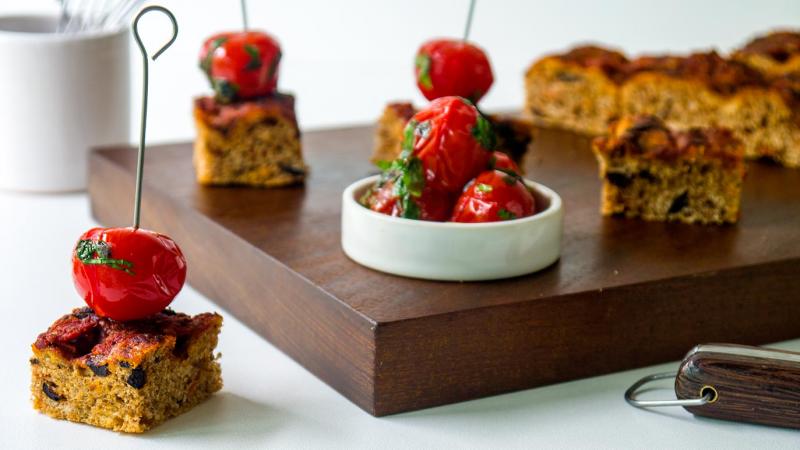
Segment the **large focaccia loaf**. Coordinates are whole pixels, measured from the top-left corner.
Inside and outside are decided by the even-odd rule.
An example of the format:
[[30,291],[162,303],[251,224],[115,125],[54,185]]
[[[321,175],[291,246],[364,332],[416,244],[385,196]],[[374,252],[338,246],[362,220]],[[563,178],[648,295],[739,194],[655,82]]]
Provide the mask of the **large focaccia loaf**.
[[548,125],[555,125],[590,134],[601,134],[610,120],[620,116],[649,115],[663,119],[668,126],[677,129],[722,126],[731,130],[744,145],[747,156],[751,158],[767,157],[788,167],[800,167],[800,83],[796,74],[768,77],[744,62],[723,58],[714,52],[697,53],[686,56],[644,56],[630,61],[614,52],[593,47],[581,47],[563,55],[549,56],[535,63],[526,75],[527,98],[525,111],[533,118]]
[[545,57],[532,65],[527,72],[525,78],[526,94],[526,111],[537,124],[545,126],[555,126],[583,133],[598,134],[605,132],[609,121],[618,116],[618,91],[628,59],[619,52],[593,46],[583,46],[574,49],[564,54]]
[[772,81],[767,80],[761,73],[741,62],[722,58],[713,51],[681,57],[670,56],[637,58],[628,65],[627,75],[620,89],[620,115],[654,115],[664,120],[668,126],[678,129],[721,126],[730,129],[744,145],[747,158],[767,157],[789,167],[800,167],[800,130],[793,106]]

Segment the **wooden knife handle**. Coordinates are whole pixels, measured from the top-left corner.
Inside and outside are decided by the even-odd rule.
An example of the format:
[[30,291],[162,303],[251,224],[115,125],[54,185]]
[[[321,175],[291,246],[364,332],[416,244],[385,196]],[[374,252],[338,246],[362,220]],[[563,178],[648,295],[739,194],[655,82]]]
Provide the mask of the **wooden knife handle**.
[[720,419],[754,423],[781,427],[800,428],[800,353],[765,348],[725,344],[704,344],[696,347],[684,358],[676,378],[675,389],[678,398],[697,398],[709,393],[713,396],[712,401],[701,406],[684,407],[692,414]]

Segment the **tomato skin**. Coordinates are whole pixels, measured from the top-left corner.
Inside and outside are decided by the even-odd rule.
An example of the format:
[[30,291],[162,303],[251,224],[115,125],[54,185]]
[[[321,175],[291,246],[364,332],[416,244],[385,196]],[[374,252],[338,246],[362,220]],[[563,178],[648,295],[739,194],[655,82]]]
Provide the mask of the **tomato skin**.
[[200,67],[206,73],[218,97],[223,101],[231,101],[269,95],[276,91],[281,51],[279,43],[269,34],[259,31],[245,31],[243,32],[226,32],[216,34],[205,41],[200,52]]
[[210,52],[216,49],[220,40],[227,40],[237,32],[221,32],[211,36],[204,41],[199,54],[199,63],[200,67],[204,72],[208,72],[208,65],[210,60],[206,61]]
[[[83,234],[78,241],[104,242],[108,245],[109,259],[126,261],[131,265],[128,271],[105,264],[90,264],[81,259],[78,254],[78,245],[72,255],[73,271],[73,281],[77,291],[87,304],[98,315],[120,321],[125,321],[145,318],[161,311],[168,306],[182,288],[185,281],[187,268],[186,261],[180,249],[174,241],[166,236],[149,230],[128,228],[93,228]],[[92,257],[97,257],[100,253],[93,253]]]
[[[435,221],[447,221],[450,217],[456,196],[450,193],[425,187],[419,197],[413,197],[411,201],[416,204],[420,212],[418,220]],[[396,217],[403,217],[404,213],[400,199],[394,191],[394,184],[391,180],[381,185],[376,185],[363,203],[371,210],[384,214]]]
[[535,199],[530,191],[519,178],[497,170],[492,170],[481,173],[469,184],[457,201],[450,221],[454,222],[475,223],[500,221],[526,217],[534,214],[536,210]]
[[362,201],[365,206],[376,212],[392,216],[398,217],[402,216],[402,212],[398,205],[399,201],[399,197],[394,192],[394,181],[388,181],[382,184],[376,183],[371,189]]
[[486,94],[493,82],[493,75],[491,65],[484,51],[475,45],[462,40],[448,39],[434,39],[423,44],[417,52],[415,68],[415,75],[419,89],[428,100],[432,100],[446,96],[458,96],[466,98],[476,103]]
[[422,161],[426,185],[436,190],[454,193],[460,193],[467,182],[486,168],[491,156],[491,149],[483,145],[476,136],[479,121],[486,123],[489,128],[484,132],[489,134],[484,140],[494,141],[494,136],[491,127],[474,106],[460,97],[442,97],[431,102],[428,107],[414,115],[409,123],[416,124],[412,155]]
[[494,151],[490,159],[488,166],[489,170],[496,169],[509,172],[519,175],[522,173],[521,172],[517,164],[505,153],[497,151]]

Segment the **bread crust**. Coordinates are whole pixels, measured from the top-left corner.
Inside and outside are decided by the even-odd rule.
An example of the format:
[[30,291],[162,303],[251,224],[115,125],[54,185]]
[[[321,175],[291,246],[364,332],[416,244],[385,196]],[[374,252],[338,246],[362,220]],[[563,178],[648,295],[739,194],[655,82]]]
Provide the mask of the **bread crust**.
[[777,77],[788,74],[800,72],[800,32],[792,30],[780,30],[756,37],[732,54],[732,58],[748,65],[769,77]]
[[593,142],[593,150],[598,160],[601,183],[601,211],[602,215],[660,221],[678,221],[688,223],[713,224],[735,223],[739,219],[741,191],[745,171],[742,146],[729,130],[716,128],[701,129],[695,128],[684,131],[671,130],[659,119],[653,116],[636,116],[623,118],[611,124],[607,136],[596,138]]
[[[722,58],[714,52],[697,53],[686,56],[644,56],[631,60],[614,59],[615,63],[603,66],[604,70],[588,64],[575,61],[574,51],[564,55],[547,57],[535,63],[526,75],[526,111],[540,123],[549,126],[558,126],[593,135],[602,134],[608,122],[619,116],[640,115],[655,115],[665,120],[668,126],[679,129],[722,126],[730,129],[744,145],[748,159],[768,158],[787,167],[800,168],[800,74],[792,73],[769,78],[742,61]],[[558,80],[557,73],[578,74],[573,76],[585,83],[570,85]]]
[[526,94],[525,113],[538,125],[549,127],[558,127],[582,133],[595,135],[600,134],[606,129],[608,122],[618,116],[619,104],[619,84],[624,76],[624,69],[628,61],[623,55],[618,52],[593,46],[581,46],[561,55],[552,55],[535,62],[527,71],[525,77]]
[[88,308],[79,308],[57,320],[32,346],[31,371],[31,391],[34,408],[52,417],[130,433],[140,433],[190,409],[222,388],[221,369],[214,351],[222,321],[218,314],[206,313],[192,317],[166,310],[151,318],[124,323],[98,317]]
[[197,182],[206,185],[243,185],[268,188],[285,186],[303,182],[309,169],[303,160],[299,130],[294,109],[294,97],[278,93],[271,96],[228,104],[221,103],[212,97],[199,97],[194,104],[194,118],[198,134],[195,141],[193,158]]

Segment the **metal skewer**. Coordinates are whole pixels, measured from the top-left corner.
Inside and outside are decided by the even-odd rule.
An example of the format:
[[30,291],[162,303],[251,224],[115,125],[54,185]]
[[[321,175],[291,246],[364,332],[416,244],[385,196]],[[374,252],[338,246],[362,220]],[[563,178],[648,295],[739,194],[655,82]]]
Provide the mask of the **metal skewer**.
[[139,20],[147,13],[151,11],[156,11],[161,12],[168,16],[172,24],[173,30],[173,34],[170,40],[159,49],[152,57],[154,61],[176,40],[178,32],[178,24],[173,14],[167,9],[161,6],[153,5],[144,8],[138,13],[133,22],[133,35],[142,55],[143,61],[143,84],[141,114],[139,147],[138,152],[136,182],[133,218],[133,228],[138,230],[140,222],[140,212],[144,157],[145,151],[146,126],[147,122],[148,88],[149,63],[147,51],[144,46],[139,34],[138,27]]
[[467,41],[471,30],[471,26],[476,0],[470,0],[470,4],[465,29],[463,37],[463,41]]
[[249,26],[247,8],[246,0],[240,0],[242,18],[244,31],[248,31]]

